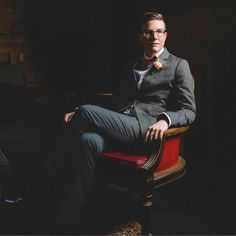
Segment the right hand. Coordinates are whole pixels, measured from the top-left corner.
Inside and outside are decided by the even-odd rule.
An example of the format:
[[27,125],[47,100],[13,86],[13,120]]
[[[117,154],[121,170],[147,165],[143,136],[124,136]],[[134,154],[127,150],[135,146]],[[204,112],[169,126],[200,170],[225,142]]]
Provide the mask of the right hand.
[[64,116],[64,122],[66,123],[70,122],[71,119],[75,113],[76,112],[68,112],[70,113],[66,113]]
[[157,122],[150,126],[145,134],[144,140],[146,141],[144,142],[148,142],[153,140],[157,140],[159,137],[161,141],[162,140],[164,133],[168,128],[168,124],[166,120],[162,119],[158,121]]

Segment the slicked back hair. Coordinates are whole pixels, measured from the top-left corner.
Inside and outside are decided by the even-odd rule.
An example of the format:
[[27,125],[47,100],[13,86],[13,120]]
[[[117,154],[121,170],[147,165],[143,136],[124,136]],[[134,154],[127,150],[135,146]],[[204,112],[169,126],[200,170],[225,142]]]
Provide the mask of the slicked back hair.
[[141,18],[140,23],[140,25],[139,23],[140,29],[139,28],[140,32],[142,28],[145,23],[151,20],[158,20],[163,21],[163,22],[165,26],[165,31],[166,29],[166,25],[165,20],[162,14],[157,12],[146,12],[146,14],[145,12]]

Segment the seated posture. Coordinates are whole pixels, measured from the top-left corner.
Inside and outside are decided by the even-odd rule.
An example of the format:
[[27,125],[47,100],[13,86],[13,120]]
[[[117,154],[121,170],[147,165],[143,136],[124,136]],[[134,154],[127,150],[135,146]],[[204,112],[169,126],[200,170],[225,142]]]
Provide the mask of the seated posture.
[[[189,125],[194,121],[196,109],[194,94],[194,86],[191,72],[187,61],[173,55],[166,49],[165,44],[167,37],[167,31],[165,22],[163,16],[156,12],[147,12],[141,17],[140,28],[138,34],[138,38],[144,48],[144,54],[135,64],[130,67],[126,77],[119,78],[122,86],[117,97],[117,104],[108,108],[96,105],[82,105],[78,107],[73,111],[65,114],[64,118],[65,126],[69,131],[65,137],[67,141],[58,145],[57,150],[50,159],[50,165],[48,165],[48,170],[53,178],[57,183],[58,187],[57,200],[60,195],[57,206],[57,216],[61,221],[68,222],[74,222],[79,221],[88,192],[91,186],[99,158],[99,154],[108,148],[118,148],[120,147],[141,152],[145,152],[152,142],[158,140],[162,139],[164,132],[170,127],[175,127]],[[54,171],[62,164],[64,173],[67,173],[66,178],[61,176],[62,172]],[[62,144],[64,149],[61,151]]]

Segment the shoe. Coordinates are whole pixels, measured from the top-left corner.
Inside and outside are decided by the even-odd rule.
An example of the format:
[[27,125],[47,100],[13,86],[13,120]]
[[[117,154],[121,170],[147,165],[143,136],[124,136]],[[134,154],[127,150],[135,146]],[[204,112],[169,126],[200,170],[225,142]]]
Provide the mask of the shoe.
[[13,205],[25,202],[28,198],[30,193],[30,188],[27,188],[25,191],[16,193],[12,193],[6,194],[6,195],[2,197],[2,202],[5,202],[3,203]]
[[9,197],[3,198],[3,201],[7,204],[17,204],[22,202],[27,198],[22,197],[18,197],[12,196],[13,197]]

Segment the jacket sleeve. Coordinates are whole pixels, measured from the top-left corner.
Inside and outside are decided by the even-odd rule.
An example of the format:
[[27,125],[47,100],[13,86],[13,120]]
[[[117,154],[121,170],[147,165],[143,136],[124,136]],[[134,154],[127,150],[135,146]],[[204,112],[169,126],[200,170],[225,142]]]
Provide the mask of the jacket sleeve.
[[194,82],[193,77],[190,71],[189,65],[187,61],[183,59],[181,59],[177,65],[175,73],[175,78],[173,84],[173,95],[171,104],[171,108],[169,109],[165,112],[171,121],[171,126],[182,126],[191,124],[194,120],[196,115],[196,106],[194,92]]

